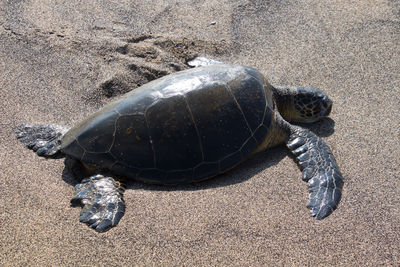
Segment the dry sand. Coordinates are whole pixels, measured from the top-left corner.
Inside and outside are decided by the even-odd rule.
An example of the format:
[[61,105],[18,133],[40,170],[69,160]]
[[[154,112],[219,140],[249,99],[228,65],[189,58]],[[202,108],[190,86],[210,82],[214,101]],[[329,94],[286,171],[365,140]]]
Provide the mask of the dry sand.
[[[0,4],[0,241],[0,266],[95,266],[170,265],[307,266],[400,266],[400,71],[400,2],[395,0],[333,1],[324,0],[238,1],[143,1],[70,1],[42,0],[21,1],[3,0]],[[12,128],[23,122],[54,123],[72,125],[117,95],[151,79],[184,67],[183,62],[196,53],[211,55],[222,60],[256,67],[264,73],[272,83],[317,87],[322,89],[335,101],[331,119],[309,126],[331,146],[345,179],[343,197],[339,208],[325,220],[317,221],[310,217],[307,208],[307,184],[301,181],[300,171],[287,151],[283,146],[258,155],[234,170],[218,178],[196,186],[169,188],[132,184],[125,194],[127,210],[119,225],[106,233],[98,234],[78,221],[80,208],[70,208],[69,201],[74,191],[72,182],[66,178],[63,159],[46,160],[25,149],[15,138]]]

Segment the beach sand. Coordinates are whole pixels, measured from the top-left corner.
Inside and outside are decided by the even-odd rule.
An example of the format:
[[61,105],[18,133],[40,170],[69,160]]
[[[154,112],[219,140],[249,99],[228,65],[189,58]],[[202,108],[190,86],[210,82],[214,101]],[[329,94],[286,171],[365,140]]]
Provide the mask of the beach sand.
[[[1,266],[252,266],[400,266],[400,3],[396,1],[329,1],[325,0],[283,1],[163,1],[67,1],[5,1],[0,3],[0,261]],[[215,179],[199,184],[180,187],[151,186],[133,182],[125,193],[126,213],[118,226],[105,233],[97,233],[79,221],[80,208],[71,208],[69,202],[74,193],[74,183],[69,177],[63,159],[45,159],[24,148],[16,139],[13,128],[22,123],[54,123],[72,126],[115,97],[150,80],[185,67],[185,61],[197,55],[207,55],[226,62],[243,64],[257,68],[274,84],[317,87],[325,91],[335,102],[331,117],[308,127],[321,136],[330,146],[342,171],[345,183],[340,207],[326,219],[318,221],[311,217],[306,206],[308,195],[307,184],[301,180],[301,173],[287,149],[281,146],[259,154],[233,170]]]

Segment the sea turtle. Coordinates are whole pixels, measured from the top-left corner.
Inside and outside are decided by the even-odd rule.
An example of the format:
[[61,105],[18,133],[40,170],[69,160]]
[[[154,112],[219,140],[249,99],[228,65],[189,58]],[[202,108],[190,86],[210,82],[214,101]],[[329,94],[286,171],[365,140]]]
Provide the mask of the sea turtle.
[[51,157],[57,154],[72,158],[84,167],[86,178],[76,185],[76,193],[71,202],[82,206],[80,220],[99,232],[107,230],[116,225],[124,214],[123,187],[119,182],[121,178],[159,184],[178,184],[195,182],[207,179],[228,171],[259,151],[284,143],[296,157],[302,173],[302,179],[309,184],[309,206],[312,215],[319,219],[326,217],[336,209],[340,199],[343,183],[341,173],[329,148],[322,140],[309,130],[289,124],[289,122],[313,122],[330,114],[332,102],[321,90],[310,88],[280,87],[270,85],[261,73],[250,67],[225,64],[214,60],[198,59],[191,62],[194,68],[174,73],[150,82],[120,97],[107,105],[71,129],[56,125],[20,125],[16,130],[17,138],[40,156]]

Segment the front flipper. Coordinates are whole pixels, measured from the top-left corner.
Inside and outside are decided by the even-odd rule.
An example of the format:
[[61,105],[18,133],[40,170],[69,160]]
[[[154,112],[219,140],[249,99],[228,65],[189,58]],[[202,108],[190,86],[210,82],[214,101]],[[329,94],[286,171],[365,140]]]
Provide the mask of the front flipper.
[[310,131],[300,127],[292,126],[291,129],[291,134],[287,144],[287,146],[297,158],[299,166],[302,171],[302,179],[309,183],[309,202],[306,206],[311,209],[311,214],[319,220],[324,218],[331,214],[337,207],[340,201],[343,184],[342,175],[337,165],[334,157],[328,146],[318,137]]
[[71,204],[74,206],[82,205],[82,210],[80,216],[80,221],[87,224],[98,232],[104,232],[117,225],[124,214],[125,210],[125,204],[123,200],[123,186],[112,178],[101,175],[96,175],[83,179],[81,183],[75,186],[76,194],[71,200]]

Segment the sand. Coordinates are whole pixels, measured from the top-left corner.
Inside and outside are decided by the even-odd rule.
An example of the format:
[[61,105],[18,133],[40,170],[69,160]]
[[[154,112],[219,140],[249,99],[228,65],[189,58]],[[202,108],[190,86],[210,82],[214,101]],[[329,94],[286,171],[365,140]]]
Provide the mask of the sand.
[[[216,266],[400,266],[400,71],[400,3],[396,1],[329,1],[325,0],[283,1],[143,1],[53,1],[9,1],[0,2],[0,251],[0,266]],[[57,123],[71,126],[116,96],[150,80],[185,67],[184,62],[197,54],[208,55],[224,61],[252,66],[263,72],[272,83],[322,88],[333,100],[335,104],[330,118],[308,127],[321,136],[331,147],[343,174],[345,182],[342,200],[338,209],[325,220],[317,221],[310,217],[307,208],[307,184],[301,181],[301,173],[287,150],[282,146],[257,155],[234,170],[216,179],[193,186],[166,188],[133,183],[125,193],[126,213],[118,226],[103,234],[97,233],[78,221],[80,209],[69,206],[74,189],[62,159],[43,159],[26,149],[15,139],[13,128],[21,123]]]

